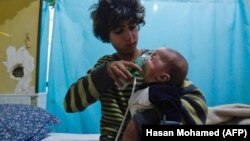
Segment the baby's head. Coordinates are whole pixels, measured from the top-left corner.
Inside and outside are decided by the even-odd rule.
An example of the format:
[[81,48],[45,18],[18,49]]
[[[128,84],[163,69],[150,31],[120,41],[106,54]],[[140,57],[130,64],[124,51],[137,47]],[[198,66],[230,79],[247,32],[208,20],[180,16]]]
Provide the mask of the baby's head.
[[170,48],[163,47],[161,48],[156,49],[158,50],[153,51],[144,67],[144,81],[148,83],[155,82],[168,82],[168,83],[177,85],[182,84],[188,72],[188,64],[186,60],[180,53],[175,50]]

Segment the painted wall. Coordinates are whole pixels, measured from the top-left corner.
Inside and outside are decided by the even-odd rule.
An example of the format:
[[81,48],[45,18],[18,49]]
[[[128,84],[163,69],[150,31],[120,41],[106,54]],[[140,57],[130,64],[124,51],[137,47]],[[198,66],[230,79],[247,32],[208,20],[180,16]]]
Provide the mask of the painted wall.
[[[40,0],[1,0],[0,3],[0,93],[12,93],[15,89],[18,82],[17,80],[11,78],[9,72],[8,74],[6,66],[3,62],[7,59],[6,49],[11,45],[17,50],[22,47],[26,48],[28,52],[34,59],[34,66],[36,66],[36,59],[38,48],[38,30],[39,20]],[[36,75],[37,67],[34,67],[32,74],[32,79],[31,83],[35,88],[36,80]]]

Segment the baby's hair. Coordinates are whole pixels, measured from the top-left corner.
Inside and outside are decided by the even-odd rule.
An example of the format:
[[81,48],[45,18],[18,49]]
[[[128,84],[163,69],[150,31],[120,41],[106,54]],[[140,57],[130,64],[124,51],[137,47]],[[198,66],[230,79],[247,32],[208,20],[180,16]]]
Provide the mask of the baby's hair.
[[179,85],[183,83],[183,82],[186,78],[188,71],[188,63],[184,56],[182,54],[175,50],[171,48],[165,48],[170,52],[175,54],[175,57],[169,62],[171,66],[172,67],[168,67],[168,68],[170,75],[170,81],[169,81],[170,83]]

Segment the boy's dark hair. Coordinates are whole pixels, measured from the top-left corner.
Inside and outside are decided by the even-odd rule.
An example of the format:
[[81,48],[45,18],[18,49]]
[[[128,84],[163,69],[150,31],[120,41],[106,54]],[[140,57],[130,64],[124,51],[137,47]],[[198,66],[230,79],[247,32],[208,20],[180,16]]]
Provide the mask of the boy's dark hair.
[[90,7],[90,9],[92,9],[91,13],[91,17],[93,20],[93,31],[95,36],[103,42],[106,43],[110,43],[109,34],[109,33],[120,25],[122,21],[128,20],[132,20],[133,21],[140,27],[140,25],[144,25],[145,23],[144,19],[145,13],[145,9],[143,5],[141,4],[140,0],[99,0],[99,3],[95,4]]

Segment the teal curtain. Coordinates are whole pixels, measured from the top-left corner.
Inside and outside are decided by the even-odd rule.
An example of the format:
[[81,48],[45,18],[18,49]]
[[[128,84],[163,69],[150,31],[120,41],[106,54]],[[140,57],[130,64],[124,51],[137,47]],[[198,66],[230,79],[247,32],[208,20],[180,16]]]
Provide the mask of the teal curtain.
[[[162,46],[166,46],[174,48],[182,53],[187,59],[189,63],[189,67],[188,78],[204,92],[209,106],[232,103],[241,103],[250,104],[250,40],[250,14],[247,0],[180,0],[141,0],[146,8],[146,25],[140,29],[138,48],[145,48],[154,49]],[[54,132],[87,133],[99,133],[99,124],[101,115],[100,110],[100,103],[98,102],[88,107],[85,111],[78,113],[66,113],[63,108],[63,99],[70,85],[80,77],[86,74],[86,71],[92,67],[98,58],[106,54],[110,54],[114,52],[113,48],[108,44],[104,44],[95,38],[92,32],[92,23],[89,8],[91,4],[97,2],[97,0],[56,0],[54,26],[49,75],[47,110],[58,116],[62,120],[61,125],[54,128]]]
[[40,23],[40,45],[39,52],[38,56],[39,56],[38,72],[38,92],[45,92],[46,90],[46,77],[47,65],[48,47],[48,42],[49,24],[49,7],[48,3],[44,0],[42,2],[41,12]]

